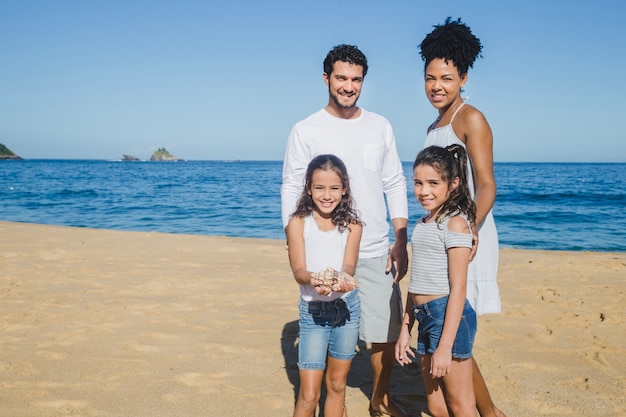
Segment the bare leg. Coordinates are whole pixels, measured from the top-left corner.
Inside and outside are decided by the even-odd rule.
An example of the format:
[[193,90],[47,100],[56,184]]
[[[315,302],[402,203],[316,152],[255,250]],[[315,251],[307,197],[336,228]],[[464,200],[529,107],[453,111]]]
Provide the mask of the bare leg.
[[453,416],[458,417],[476,417],[476,411],[475,395],[473,387],[473,361],[467,359],[463,360],[452,359],[450,373],[442,377],[443,383],[445,390],[446,403]]
[[472,374],[476,400],[476,405],[481,417],[506,417],[504,413],[497,408],[493,402],[483,377],[477,364],[474,358],[472,358],[473,369]]
[[[474,387],[476,405],[481,417],[506,417],[504,413],[495,406],[490,396],[488,389],[476,362],[472,357],[472,379]],[[435,401],[431,406],[431,401],[429,396],[429,404],[430,412],[436,417],[449,417],[450,413],[448,412],[447,407],[443,407],[441,401]],[[428,392],[444,388],[434,385],[429,386],[426,379],[425,380]],[[425,378],[427,377],[429,366],[429,362],[426,369]],[[435,399],[438,397],[432,397]],[[424,373],[424,368],[422,370]]]
[[345,397],[347,380],[351,362],[350,360],[341,360],[330,357],[329,356],[325,380],[327,390],[326,399],[324,407],[324,417],[347,417],[347,412],[345,405]]
[[395,346],[395,341],[388,343],[373,343],[371,350],[371,364],[373,372],[373,388],[372,397],[370,405],[370,414],[374,416],[377,415],[387,415],[395,417],[406,417],[402,410],[397,407],[390,398],[389,393],[389,388],[392,370],[394,365],[395,358],[394,354]]
[[434,417],[448,417],[452,415],[462,417],[471,416],[476,417],[476,412],[475,395],[473,390],[472,383],[473,375],[472,364],[470,360],[457,360],[453,359],[450,373],[446,376],[433,378],[430,373],[432,355],[428,354],[422,356],[421,360],[423,377],[427,396],[429,413]]
[[300,370],[299,374],[300,378],[300,388],[294,412],[293,417],[313,417],[321,396],[321,387],[324,371],[318,370]]
[[432,378],[430,374],[430,364],[431,354],[421,355],[421,364],[423,379],[427,396],[428,412],[434,417],[449,417],[450,415],[445,399],[443,382],[441,378]]

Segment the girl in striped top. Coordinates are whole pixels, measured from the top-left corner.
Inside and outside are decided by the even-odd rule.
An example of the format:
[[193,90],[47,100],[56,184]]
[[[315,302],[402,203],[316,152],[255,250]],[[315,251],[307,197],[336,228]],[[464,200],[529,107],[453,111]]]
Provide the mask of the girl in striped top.
[[419,153],[413,165],[415,195],[427,213],[416,225],[411,239],[412,251],[411,274],[402,330],[396,346],[396,360],[402,365],[411,363],[415,353],[409,348],[411,330],[416,319],[419,323],[417,352],[421,355],[422,373],[427,394],[429,411],[435,416],[451,414],[458,417],[477,415],[472,378],[473,366],[470,360],[476,328],[476,314],[466,297],[467,274],[472,244],[471,222],[475,221],[476,207],[469,191],[467,180],[467,156],[463,146],[454,144],[445,148],[434,146],[426,148]]

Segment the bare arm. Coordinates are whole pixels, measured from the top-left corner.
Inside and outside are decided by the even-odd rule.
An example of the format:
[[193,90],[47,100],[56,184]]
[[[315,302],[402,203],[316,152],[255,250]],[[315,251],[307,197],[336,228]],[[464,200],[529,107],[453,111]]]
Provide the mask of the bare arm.
[[475,200],[477,208],[476,224],[479,225],[484,221],[487,215],[494,205],[496,194],[496,184],[494,175],[493,152],[493,138],[491,128],[481,112],[473,108],[464,115],[463,122],[463,134],[470,159],[472,163],[474,170],[476,186]]
[[342,272],[349,274],[351,276],[353,276],[355,271],[358,258],[360,242],[363,228],[361,224],[350,224],[350,230],[347,241],[343,259]]
[[[344,252],[342,267],[336,283],[329,288],[330,291],[337,292],[348,292],[358,287],[358,282],[354,279],[354,275],[358,258],[360,242],[362,234],[362,224],[351,224]],[[315,274],[312,279],[312,284],[316,284],[317,282]],[[316,287],[316,291],[327,295],[331,292],[320,292]]]
[[403,366],[412,362],[412,358],[415,358],[415,352],[410,347],[411,335],[411,331],[414,325],[415,319],[412,308],[413,300],[413,295],[408,292],[402,323],[401,331],[395,346],[395,358],[398,363]]
[[293,216],[285,229],[286,232],[288,245],[288,253],[290,264],[294,278],[300,285],[307,285],[311,283],[311,272],[306,269],[306,260],[305,245],[303,233],[304,229],[304,218]]
[[[469,248],[461,247],[448,248],[448,264],[450,287],[450,292],[446,309],[443,329],[439,343],[431,359],[431,373],[433,377],[439,377],[449,374],[452,360],[451,351],[461,319],[463,312],[466,296],[467,268],[468,270],[470,252]],[[465,220],[457,216],[451,219],[448,224],[449,230],[460,233],[470,233],[469,228]]]
[[404,218],[394,218],[392,221],[395,237],[395,242],[391,249],[387,264],[386,272],[389,273],[392,269],[392,265],[395,264],[396,270],[396,274],[393,280],[397,283],[406,275],[408,268],[407,236],[408,219]]

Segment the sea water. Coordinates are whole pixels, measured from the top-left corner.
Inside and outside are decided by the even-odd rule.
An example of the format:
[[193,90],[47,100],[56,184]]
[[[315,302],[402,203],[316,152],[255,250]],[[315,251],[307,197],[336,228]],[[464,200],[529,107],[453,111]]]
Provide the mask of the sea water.
[[[232,236],[237,237],[283,239],[280,205],[281,161],[219,161],[131,162],[92,160],[25,160],[21,161],[0,161],[0,220],[120,230]],[[499,233],[501,247],[554,250],[626,251],[626,164],[576,163],[496,163],[494,168],[497,185],[497,196],[493,211]],[[411,163],[406,161],[403,165],[407,177],[410,220],[410,229],[424,213],[413,195]]]

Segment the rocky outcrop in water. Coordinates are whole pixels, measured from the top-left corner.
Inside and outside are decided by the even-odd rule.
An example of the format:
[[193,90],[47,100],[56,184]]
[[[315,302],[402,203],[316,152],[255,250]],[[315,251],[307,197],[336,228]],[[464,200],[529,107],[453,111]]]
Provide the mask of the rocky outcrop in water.
[[153,153],[150,159],[150,161],[182,161],[182,159],[178,158],[171,154],[164,148],[159,148],[158,150]]
[[22,160],[22,158],[13,152],[4,145],[0,143],[0,160],[5,159]]
[[134,156],[126,154],[124,154],[121,160],[124,161],[140,161],[140,159]]

